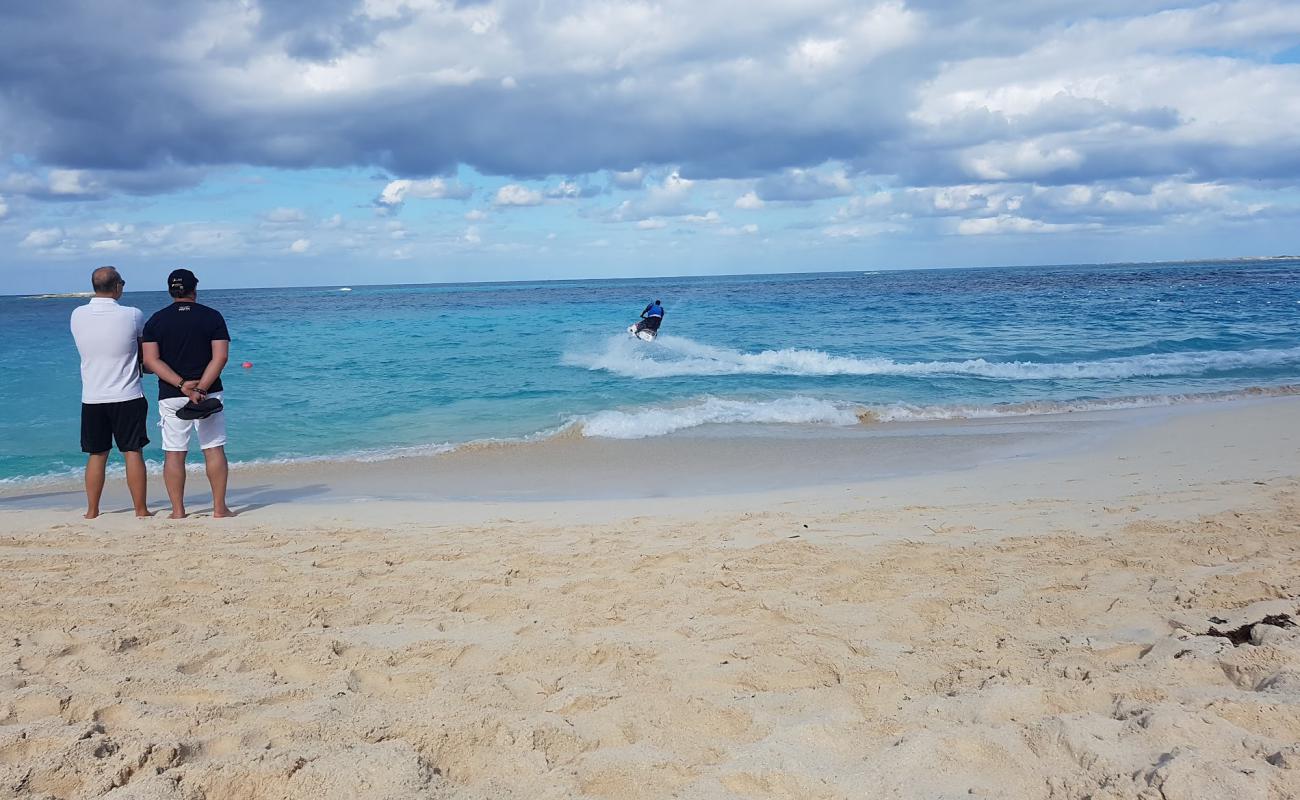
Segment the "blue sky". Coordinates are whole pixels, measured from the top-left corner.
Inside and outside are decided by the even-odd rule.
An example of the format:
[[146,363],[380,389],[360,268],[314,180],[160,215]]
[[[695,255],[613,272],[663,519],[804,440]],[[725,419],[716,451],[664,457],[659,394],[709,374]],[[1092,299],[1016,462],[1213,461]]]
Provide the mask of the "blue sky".
[[1137,0],[987,2],[791,0],[620,2],[589,0],[211,0],[52,0],[0,9],[0,271],[5,293],[81,290],[93,266],[115,262],[136,288],[186,264],[210,287],[486,280],[1153,260],[1295,253],[1300,222],[1300,17],[1293,2],[1179,3]]

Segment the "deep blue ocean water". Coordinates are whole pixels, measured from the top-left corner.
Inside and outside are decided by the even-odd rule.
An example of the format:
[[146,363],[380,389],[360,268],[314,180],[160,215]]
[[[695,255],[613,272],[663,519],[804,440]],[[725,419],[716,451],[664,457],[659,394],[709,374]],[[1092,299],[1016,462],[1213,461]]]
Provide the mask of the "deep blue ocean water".
[[[847,425],[952,416],[979,416],[1081,407],[1194,401],[1201,394],[1300,384],[1300,259],[1217,263],[1120,265],[373,287],[202,291],[199,299],[225,314],[233,339],[225,381],[231,457],[238,462],[315,458],[380,458],[482,440],[518,439],[580,430],[583,435],[635,438],[724,423],[749,436],[772,424]],[[75,473],[78,469],[79,360],[67,325],[70,312],[85,299],[0,297],[0,481]],[[656,297],[668,308],[661,337],[654,344],[632,340],[624,329]],[[129,292],[121,301],[151,313],[169,301],[162,292]],[[145,456],[160,460],[156,434]],[[157,385],[146,375],[146,395],[153,401]]]

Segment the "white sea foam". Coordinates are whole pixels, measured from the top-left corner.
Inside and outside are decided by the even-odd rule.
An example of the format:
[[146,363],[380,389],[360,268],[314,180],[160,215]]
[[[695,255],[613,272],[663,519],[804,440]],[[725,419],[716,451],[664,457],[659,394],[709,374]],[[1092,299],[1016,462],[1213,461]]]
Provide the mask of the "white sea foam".
[[686,338],[662,335],[650,346],[624,337],[610,337],[598,351],[565,353],[564,364],[636,378],[724,375],[782,375],[805,376],[865,375],[897,376],[962,375],[1007,380],[1076,379],[1083,378],[1116,379],[1140,377],[1198,375],[1216,371],[1300,364],[1300,348],[1159,353],[1075,362],[992,361],[981,359],[904,362],[886,358],[862,358],[833,355],[819,350],[785,349],[750,353],[703,344]]
[[1300,385],[1282,385],[1213,392],[1137,396],[1057,401],[1049,400],[991,404],[917,405],[902,403],[861,406],[858,411],[858,419],[866,424],[875,423],[1007,418],[1095,411],[1107,411],[1223,402],[1253,398],[1300,395]]
[[[471,450],[545,444],[558,439],[585,437],[616,439],[643,439],[710,424],[815,424],[844,426],[952,420],[971,420],[1145,408],[1300,395],[1300,385],[1280,385],[1213,392],[1054,401],[1050,400],[989,404],[915,405],[903,403],[853,404],[803,396],[757,401],[705,397],[690,403],[648,407],[632,410],[606,410],[574,418],[559,426],[521,437],[481,439],[467,442],[402,446],[340,454],[295,456],[231,462],[237,468],[338,463],[374,463],[400,459],[442,456]],[[70,466],[43,474],[0,479],[0,490],[32,489],[45,485],[64,485],[79,481],[83,468]],[[149,474],[161,474],[162,462],[146,460]],[[109,474],[118,479],[125,473],[120,463],[109,466]],[[190,472],[201,473],[202,461],[187,464]]]
[[854,425],[859,421],[854,409],[825,400],[797,396],[767,401],[749,401],[722,399],[711,396],[687,405],[650,407],[630,411],[608,410],[584,417],[579,421],[583,436],[619,439],[637,439],[665,435],[673,432],[709,424],[741,423]]

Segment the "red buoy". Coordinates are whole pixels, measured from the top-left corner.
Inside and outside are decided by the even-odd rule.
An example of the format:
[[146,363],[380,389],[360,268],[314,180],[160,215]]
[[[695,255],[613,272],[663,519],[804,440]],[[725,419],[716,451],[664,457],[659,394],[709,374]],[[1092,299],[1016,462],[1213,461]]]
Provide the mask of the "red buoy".
[[246,361],[242,363],[242,367],[246,369],[252,368],[253,364],[249,361]]

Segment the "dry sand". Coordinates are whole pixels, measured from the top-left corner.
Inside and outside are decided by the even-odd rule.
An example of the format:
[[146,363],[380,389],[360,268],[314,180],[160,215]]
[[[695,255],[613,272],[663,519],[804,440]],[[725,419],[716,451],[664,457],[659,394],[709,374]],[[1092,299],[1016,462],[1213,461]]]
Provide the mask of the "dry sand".
[[[657,503],[636,502],[287,504],[259,509],[234,520],[138,521],[116,513],[88,523],[65,511],[0,511],[0,797],[225,800],[275,798],[1167,798],[1300,798],[1300,629],[1255,623],[1269,615],[1300,616],[1300,400],[1287,399],[1184,413],[1091,450],[926,477]],[[1205,633],[1243,627],[1241,644]]]

